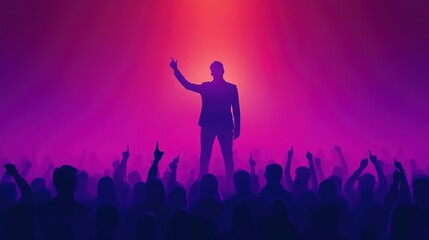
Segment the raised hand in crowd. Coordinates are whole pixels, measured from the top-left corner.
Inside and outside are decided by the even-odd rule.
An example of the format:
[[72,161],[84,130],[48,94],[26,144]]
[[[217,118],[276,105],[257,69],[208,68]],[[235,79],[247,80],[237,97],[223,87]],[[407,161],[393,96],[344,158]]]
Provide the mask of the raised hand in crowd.
[[175,187],[177,183],[177,171],[179,159],[179,156],[178,156],[172,160],[173,161],[169,163],[169,167],[171,171],[171,172],[168,178],[167,189],[169,191]]
[[156,178],[158,174],[158,166],[159,162],[162,158],[164,154],[164,152],[159,149],[159,145],[157,141],[156,146],[154,152],[154,159],[152,164],[149,170],[147,180],[151,179],[152,178]]
[[325,175],[323,169],[321,165],[321,159],[320,157],[316,157],[314,160],[314,163],[318,179],[323,180],[325,179]]
[[291,164],[292,158],[294,153],[293,146],[292,146],[287,153],[287,160],[286,165],[284,171],[286,183],[289,189],[292,190],[294,189],[294,180],[292,179],[291,172]]
[[21,192],[21,201],[24,203],[30,204],[32,202],[33,198],[33,194],[30,186],[27,182],[18,172],[15,165],[13,164],[5,164],[4,166],[7,174],[11,176],[15,181],[19,188]]
[[378,180],[378,186],[376,192],[377,196],[381,198],[383,195],[384,197],[386,193],[388,188],[387,180],[383,171],[379,163],[379,161],[376,155],[372,155],[371,151],[369,151],[369,158],[371,162],[374,166],[377,174]]
[[130,154],[129,148],[128,145],[126,151],[122,152],[122,159],[114,170],[113,175],[113,179],[117,184],[122,183],[124,182],[127,175],[127,165]]
[[342,150],[340,146],[336,145],[334,147],[335,152],[337,153],[341,163],[342,177],[344,179],[346,179],[349,175],[349,171],[347,162],[345,158]]
[[253,175],[255,174],[256,161],[253,159],[252,154],[250,154],[249,163],[251,171],[250,170],[252,176]]
[[311,190],[312,192],[317,194],[318,192],[318,182],[315,167],[313,161],[313,154],[307,150],[306,157],[309,163],[309,165],[311,180],[312,187]]
[[349,198],[353,199],[357,199],[357,193],[355,192],[354,185],[357,180],[361,175],[363,171],[368,165],[368,159],[362,159],[358,168],[349,178],[345,183],[344,188],[345,193],[347,194]]
[[55,165],[54,163],[50,163],[47,167],[43,175],[43,178],[46,179],[50,179],[52,176],[52,174],[51,174],[54,169],[55,169]]
[[396,158],[394,158],[394,165],[396,169],[395,171],[398,171],[400,175],[400,179],[399,196],[399,202],[402,204],[407,204],[411,203],[411,195],[409,186],[407,178],[405,174],[405,171],[401,163],[396,160]]

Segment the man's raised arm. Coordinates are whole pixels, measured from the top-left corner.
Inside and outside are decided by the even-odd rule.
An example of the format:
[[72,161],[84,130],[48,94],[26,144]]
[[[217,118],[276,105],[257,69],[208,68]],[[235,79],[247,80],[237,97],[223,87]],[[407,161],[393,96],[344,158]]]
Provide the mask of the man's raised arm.
[[177,60],[175,60],[172,58],[171,57],[170,67],[174,70],[174,74],[175,76],[182,85],[188,90],[196,92],[200,92],[201,85],[197,84],[189,83],[191,82],[187,81],[180,71],[178,69],[177,64]]

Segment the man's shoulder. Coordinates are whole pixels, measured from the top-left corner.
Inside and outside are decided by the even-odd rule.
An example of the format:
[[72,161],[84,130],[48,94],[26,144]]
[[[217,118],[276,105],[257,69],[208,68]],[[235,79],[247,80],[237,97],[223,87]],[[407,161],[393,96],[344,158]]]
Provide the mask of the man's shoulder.
[[[217,85],[220,83],[216,83],[212,81],[214,80],[210,81],[206,81],[200,84],[203,85],[211,85],[215,84]],[[237,86],[235,84],[225,81],[223,81],[224,84],[229,87],[236,88]]]
[[233,88],[237,88],[238,87],[234,84],[226,81],[225,82],[229,87]]
[[202,89],[206,89],[211,87],[212,83],[211,81],[205,81],[200,84],[201,88]]

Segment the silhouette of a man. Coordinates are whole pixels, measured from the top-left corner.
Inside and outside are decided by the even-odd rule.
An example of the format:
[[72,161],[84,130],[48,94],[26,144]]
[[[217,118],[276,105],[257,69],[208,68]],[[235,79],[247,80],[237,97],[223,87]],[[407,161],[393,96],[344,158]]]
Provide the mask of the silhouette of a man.
[[[187,81],[177,67],[177,60],[172,59],[170,66],[174,71],[174,75],[183,86],[188,90],[201,94],[202,100],[202,108],[198,124],[201,126],[200,140],[201,142],[200,165],[200,178],[208,173],[210,158],[212,153],[212,149],[215,137],[217,137],[220,145],[225,164],[226,177],[232,179],[234,168],[232,149],[233,139],[239,138],[240,132],[240,111],[238,93],[236,85],[226,82],[223,78],[224,71],[223,64],[218,61],[214,61],[210,66],[211,74],[214,80],[198,84],[194,84]],[[233,111],[234,121],[232,117],[231,106]]]

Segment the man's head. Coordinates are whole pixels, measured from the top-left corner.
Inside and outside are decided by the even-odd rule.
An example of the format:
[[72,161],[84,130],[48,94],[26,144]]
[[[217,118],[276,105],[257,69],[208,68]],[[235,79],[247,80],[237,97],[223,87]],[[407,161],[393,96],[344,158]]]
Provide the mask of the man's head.
[[319,186],[319,195],[322,200],[325,201],[334,200],[337,195],[337,189],[336,185],[333,181],[328,178],[322,181]]
[[68,165],[63,165],[63,166],[54,170],[53,177],[53,182],[59,196],[70,197],[72,197],[74,192],[76,188],[77,180],[77,169]]
[[311,177],[310,170],[308,167],[301,167],[303,166],[299,167],[295,170],[294,192],[295,191],[300,192],[307,191],[308,189],[308,184],[310,180]]
[[339,176],[335,175],[330,175],[332,176],[328,177],[328,179],[335,183],[336,187],[336,189],[337,193],[341,193],[342,189],[342,180]]
[[219,78],[223,77],[224,72],[224,68],[222,63],[219,61],[215,61],[210,64],[211,75],[215,78]]
[[206,174],[201,178],[200,185],[201,186],[199,191],[200,191],[199,195],[204,198],[207,197],[217,197],[219,193],[218,181],[216,177],[212,174]]
[[364,194],[372,194],[374,191],[376,181],[374,175],[367,173],[365,173],[358,178],[358,189],[361,195]]
[[268,185],[269,184],[276,184],[280,183],[282,176],[282,167],[278,164],[270,164],[266,166],[265,173],[265,177]]
[[304,184],[308,184],[309,180],[310,182],[311,174],[310,169],[307,167],[301,167],[303,166],[299,167],[295,170],[295,181],[303,182]]

